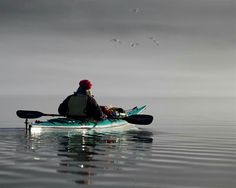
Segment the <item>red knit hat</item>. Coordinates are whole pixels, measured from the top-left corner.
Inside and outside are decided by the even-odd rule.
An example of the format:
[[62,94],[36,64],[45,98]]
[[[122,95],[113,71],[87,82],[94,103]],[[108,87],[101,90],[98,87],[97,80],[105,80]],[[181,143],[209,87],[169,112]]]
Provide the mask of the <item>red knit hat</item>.
[[87,80],[82,80],[79,82],[79,86],[82,88],[83,88],[87,90],[91,89],[93,85],[91,81]]

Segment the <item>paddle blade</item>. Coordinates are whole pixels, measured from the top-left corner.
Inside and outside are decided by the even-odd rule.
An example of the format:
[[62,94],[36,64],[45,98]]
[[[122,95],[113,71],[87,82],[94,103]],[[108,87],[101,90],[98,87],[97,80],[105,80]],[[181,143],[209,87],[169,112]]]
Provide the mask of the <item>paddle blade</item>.
[[130,123],[133,124],[143,125],[147,125],[151,123],[152,123],[153,119],[153,116],[149,115],[139,114],[135,115],[132,115],[124,118],[124,120],[125,120]]
[[22,110],[18,110],[16,113],[19,118],[30,119],[38,118],[44,115],[42,112],[36,111],[32,111]]

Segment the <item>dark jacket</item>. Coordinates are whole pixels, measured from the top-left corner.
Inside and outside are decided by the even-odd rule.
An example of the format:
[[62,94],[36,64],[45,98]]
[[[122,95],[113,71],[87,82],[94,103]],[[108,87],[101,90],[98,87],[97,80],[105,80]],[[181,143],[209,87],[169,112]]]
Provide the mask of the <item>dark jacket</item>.
[[[91,118],[96,120],[100,120],[104,119],[105,116],[102,111],[100,107],[97,103],[95,99],[91,96],[85,93],[87,92],[79,90],[78,91],[71,95],[66,98],[59,106],[58,111],[60,115],[67,116],[68,108],[68,102],[72,96],[74,96],[78,94],[82,94],[87,96],[87,100],[86,113],[87,117],[85,118]],[[76,117],[76,119],[80,119],[80,117]],[[81,119],[84,119],[84,117],[82,118],[81,116]]]

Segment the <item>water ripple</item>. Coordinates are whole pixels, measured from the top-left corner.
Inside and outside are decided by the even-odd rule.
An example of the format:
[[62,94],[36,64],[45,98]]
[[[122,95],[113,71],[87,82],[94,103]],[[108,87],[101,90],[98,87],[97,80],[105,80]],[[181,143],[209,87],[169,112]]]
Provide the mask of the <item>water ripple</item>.
[[18,130],[0,131],[0,187],[6,188],[25,187],[75,187],[89,185],[96,188],[101,187],[132,187],[139,188],[143,187],[154,188],[161,187],[165,188],[174,187],[205,187],[210,188],[225,187],[230,188],[235,186],[236,164],[235,166],[236,158],[235,138],[229,137],[208,137],[191,134],[173,134],[163,132],[157,135],[147,131],[142,130],[123,133],[89,134],[47,133],[36,135],[26,134],[24,130]]

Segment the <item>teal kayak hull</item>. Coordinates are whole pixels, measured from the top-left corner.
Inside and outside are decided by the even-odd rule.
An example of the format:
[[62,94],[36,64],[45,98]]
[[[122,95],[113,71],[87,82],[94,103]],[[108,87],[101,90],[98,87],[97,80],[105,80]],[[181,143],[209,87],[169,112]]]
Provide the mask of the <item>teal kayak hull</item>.
[[[46,121],[35,121],[37,122],[31,124],[31,129],[36,129],[40,128],[47,129],[47,128],[54,129],[54,128],[61,129],[82,129],[80,130],[87,129],[98,129],[117,128],[121,127],[125,128],[129,128],[131,126],[130,125],[127,121],[120,119],[107,119],[100,121],[84,121],[76,120],[65,118],[54,118]],[[146,106],[142,106],[140,107],[136,107],[132,109],[126,111],[127,115],[129,116],[142,113],[145,110]]]

